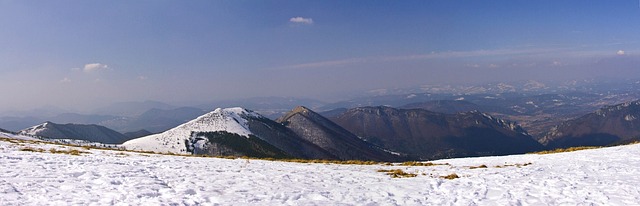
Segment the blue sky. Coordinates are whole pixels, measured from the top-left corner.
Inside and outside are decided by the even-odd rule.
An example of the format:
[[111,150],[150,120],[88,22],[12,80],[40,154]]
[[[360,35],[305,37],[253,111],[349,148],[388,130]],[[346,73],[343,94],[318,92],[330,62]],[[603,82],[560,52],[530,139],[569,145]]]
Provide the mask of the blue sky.
[[259,96],[299,96],[331,101],[353,92],[384,88],[406,87],[437,83],[461,84],[518,80],[559,81],[572,79],[601,77],[620,78],[638,76],[637,55],[640,51],[640,2],[633,0],[607,1],[435,1],[124,1],[26,1],[0,0],[0,86],[11,99],[0,101],[0,110],[23,109],[47,105],[69,108],[86,109],[120,101],[156,100],[173,103],[204,102],[208,101]]

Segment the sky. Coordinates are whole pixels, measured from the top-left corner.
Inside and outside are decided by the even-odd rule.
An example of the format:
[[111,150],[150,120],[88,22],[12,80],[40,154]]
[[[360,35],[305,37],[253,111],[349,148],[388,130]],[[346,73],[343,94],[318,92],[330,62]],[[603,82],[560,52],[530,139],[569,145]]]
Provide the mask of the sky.
[[588,0],[572,1],[542,0],[443,1],[437,0],[409,1],[233,1],[197,0],[183,1],[145,0],[127,1],[60,0],[54,1],[26,0],[0,0],[0,86],[3,92],[0,111],[30,109],[48,105],[68,109],[86,110],[116,102],[153,100],[181,104],[264,96],[305,97],[328,101],[336,100],[354,92],[385,88],[397,88],[433,84],[461,84],[523,80],[552,81],[601,77],[620,78],[639,77],[640,33],[640,2],[636,0]]

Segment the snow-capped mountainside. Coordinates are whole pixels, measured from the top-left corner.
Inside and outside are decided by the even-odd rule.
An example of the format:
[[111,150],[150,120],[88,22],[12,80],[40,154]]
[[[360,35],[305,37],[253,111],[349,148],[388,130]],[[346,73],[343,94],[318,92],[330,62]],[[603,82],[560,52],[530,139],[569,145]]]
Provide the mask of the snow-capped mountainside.
[[[0,205],[537,205],[639,205],[640,196],[640,144],[545,155],[534,154],[438,160],[434,166],[348,165],[299,163],[246,159],[229,159],[175,156],[104,150],[87,150],[83,148],[37,143],[17,143],[0,140]],[[392,178],[381,170],[397,170],[417,175],[409,178]],[[49,150],[64,151],[78,150],[80,155],[54,154]],[[450,179],[442,178],[456,173],[458,178]]]
[[83,140],[87,141],[111,144],[120,144],[130,139],[122,134],[103,126],[91,124],[58,124],[50,122],[46,122],[20,131],[19,134],[35,136],[39,136],[52,139],[62,139]]
[[7,130],[1,129],[0,127],[0,137],[8,138],[12,139],[27,140],[40,140],[36,138],[24,135],[16,134]]
[[180,154],[188,154],[185,143],[189,138],[193,132],[209,132],[224,131],[229,133],[233,133],[248,137],[253,134],[249,128],[247,119],[252,117],[257,118],[261,117],[260,114],[238,107],[233,108],[218,108],[213,111],[203,115],[195,119],[167,131],[161,133],[134,139],[126,142],[122,145],[131,150],[136,150],[162,152],[170,152]]
[[17,132],[23,134],[36,135],[47,130],[47,128],[51,126],[51,122],[47,122],[27,128]]

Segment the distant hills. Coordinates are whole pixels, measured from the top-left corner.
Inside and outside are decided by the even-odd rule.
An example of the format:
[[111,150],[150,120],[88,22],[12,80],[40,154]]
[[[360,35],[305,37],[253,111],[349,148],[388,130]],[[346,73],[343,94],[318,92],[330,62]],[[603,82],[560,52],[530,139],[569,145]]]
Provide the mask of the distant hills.
[[169,110],[177,108],[176,106],[170,105],[162,102],[156,101],[145,101],[141,102],[120,102],[111,104],[105,107],[100,108],[96,109],[92,112],[93,114],[104,115],[120,116],[127,117],[132,117],[137,116],[152,109]]
[[[270,119],[256,112],[239,107],[214,110],[160,133],[143,130],[122,134],[103,126],[92,124],[59,124],[47,122],[21,130],[18,134],[55,139],[73,139],[112,144],[122,144],[127,149],[184,154],[201,154],[221,156],[252,156],[256,157],[386,161],[424,160],[459,157],[517,154],[548,149],[578,146],[602,146],[629,143],[640,139],[640,100],[602,108],[592,113],[560,123],[551,130],[538,142],[518,124],[477,110],[464,111],[470,109],[477,109],[476,104],[459,100],[445,100],[412,104],[405,107],[422,107],[440,111],[436,112],[418,108],[406,109],[383,106],[339,109],[318,113],[304,106],[296,107],[275,120]],[[171,110],[152,109],[138,117],[141,121],[146,117],[149,124],[157,122],[161,123],[198,114],[199,109],[189,108],[176,108]],[[81,118],[81,116],[67,115],[67,117]],[[10,131],[0,130],[10,135]]]
[[300,98],[282,97],[257,97],[253,98],[213,102],[189,107],[179,107],[156,101],[130,102],[121,102],[97,109],[87,114],[72,113],[58,109],[47,112],[40,109],[28,112],[18,112],[10,113],[0,117],[0,126],[7,129],[15,131],[21,130],[43,122],[48,121],[64,124],[66,123],[85,124],[95,124],[107,127],[122,133],[132,132],[144,129],[145,130],[155,133],[161,132],[179,125],[206,113],[210,108],[223,107],[232,107],[255,108],[255,111],[271,119],[275,119],[287,112],[292,108],[299,105],[307,105],[313,108],[321,106],[326,103],[317,100]]
[[294,132],[297,136],[310,142],[320,147],[341,159],[348,160],[352,159],[386,161],[392,161],[402,159],[397,155],[395,155],[381,148],[362,140],[352,133],[315,112],[305,107],[299,106],[275,121],[282,124],[287,128]]
[[13,133],[13,132],[0,128],[0,132],[5,133],[11,133],[9,134]]
[[333,121],[369,142],[391,150],[413,155],[421,159],[431,159],[474,156],[501,155],[531,152],[545,149],[542,145],[534,140],[517,124],[499,119],[477,111],[454,114],[443,114],[420,109],[399,109],[388,107],[380,106],[378,107],[363,107],[351,109],[333,118]]
[[16,131],[21,130],[46,121],[55,122],[61,124],[92,124],[104,126],[122,133],[132,132],[142,130],[146,130],[154,133],[161,132],[179,125],[205,113],[203,110],[191,107],[180,107],[171,109],[161,109],[153,108],[136,116],[128,116],[130,117],[107,115],[93,115],[70,113],[65,113],[50,117],[6,117],[0,118],[0,125],[7,129]]
[[[495,118],[478,112],[464,113],[452,115],[431,112],[419,109],[405,110],[386,107],[368,107],[351,109],[331,120],[305,107],[297,107],[274,121],[252,111],[240,108],[217,109],[186,123],[162,133],[131,140],[123,144],[127,149],[187,154],[232,155],[242,155],[255,154],[260,156],[275,157],[284,156],[298,158],[392,161],[417,160],[465,156],[480,156],[523,153],[545,149],[516,124]],[[359,125],[369,125],[360,131]],[[260,140],[245,141],[256,137]]]
[[105,127],[97,125],[66,124],[58,124],[50,122],[47,122],[19,131],[18,134],[34,136],[39,136],[52,139],[67,139],[82,140],[110,144],[120,144],[130,139],[129,138],[115,131]]
[[627,143],[640,140],[640,101],[634,101],[616,105],[604,107],[592,113],[587,114],[578,118],[564,122],[561,124],[552,128],[550,132],[540,141],[550,148],[563,148],[577,146],[601,146]]
[[[254,154],[262,156],[304,158],[377,160],[381,161],[512,154],[554,148],[589,145],[597,146],[619,144],[635,141],[640,138],[638,106],[640,97],[640,81],[619,83],[568,82],[558,85],[547,85],[533,80],[517,84],[498,83],[476,86],[427,85],[417,88],[372,91],[367,95],[330,103],[310,99],[282,97],[263,97],[214,102],[188,107],[180,107],[155,101],[117,103],[94,111],[89,114],[79,114],[53,107],[21,112],[7,112],[0,119],[0,127],[9,130],[0,132],[19,131],[26,134],[114,143],[138,138],[127,143],[133,148],[165,152],[222,155]],[[205,111],[215,107],[229,107],[211,112]],[[238,144],[248,146],[239,148]]]
[[[226,109],[217,109],[179,126],[162,133],[131,140],[123,144],[127,149],[185,154],[234,155],[254,153],[264,155],[269,154],[263,152],[250,150],[251,144],[239,149],[233,144],[239,142],[238,137],[247,138],[259,138],[261,141],[242,141],[246,143],[259,144],[256,148],[277,148],[292,157],[322,159],[337,159],[338,157],[309,142],[299,138],[295,134],[279,124],[254,112],[241,108],[228,108]],[[225,138],[230,141],[219,141],[215,138]],[[279,152],[271,151],[277,158]]]
[[233,100],[217,101],[196,106],[197,107],[206,110],[212,108],[224,108],[235,107],[250,108],[254,111],[270,119],[275,119],[281,116],[290,110],[290,109],[300,105],[304,105],[310,108],[318,108],[328,103],[325,102],[308,98],[280,97],[254,97],[252,98],[239,99]]
[[162,132],[177,126],[195,118],[207,112],[200,109],[191,107],[179,107],[181,108],[165,109],[161,109],[153,108],[137,116],[116,118],[106,121],[100,122],[99,124],[121,132],[130,132],[142,130],[146,130],[152,133]]
[[435,100],[431,101],[413,103],[401,106],[400,108],[405,109],[422,109],[430,111],[448,114],[453,114],[463,112],[474,111],[484,111],[482,106],[467,101],[461,100]]
[[253,154],[262,157],[282,157],[320,159],[355,160],[398,161],[407,158],[384,150],[366,142],[316,113],[303,107],[298,107],[281,118],[276,122],[252,111],[241,108],[235,108],[217,109],[179,126],[162,133],[131,140],[123,144],[127,149],[185,154],[232,155],[240,156]]

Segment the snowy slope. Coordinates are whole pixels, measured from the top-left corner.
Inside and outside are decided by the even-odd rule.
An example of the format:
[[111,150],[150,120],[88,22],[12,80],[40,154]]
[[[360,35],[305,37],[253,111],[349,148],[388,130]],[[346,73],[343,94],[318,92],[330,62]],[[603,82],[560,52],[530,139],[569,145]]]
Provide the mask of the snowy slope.
[[[523,155],[454,159],[435,161],[451,165],[423,167],[408,166],[308,164],[252,160],[170,156],[141,154],[137,153],[75,148],[90,153],[79,156],[47,153],[48,149],[68,150],[58,145],[35,144],[31,143],[19,144],[0,141],[0,204],[5,205],[636,205],[640,203],[640,144],[549,155]],[[412,178],[393,178],[376,171],[380,169],[399,169],[419,175]],[[45,152],[19,151],[26,147],[43,148]],[[439,177],[454,173],[461,177],[450,181]],[[468,166],[477,166],[485,164],[489,168],[471,169]],[[532,165],[518,167],[507,165],[525,163]]]
[[205,132],[226,131],[230,133],[236,133],[245,136],[252,134],[248,127],[246,117],[258,117],[260,114],[237,107],[235,108],[227,108],[223,109],[219,108],[186,123],[164,132],[131,140],[124,143],[123,146],[130,150],[152,151],[165,153],[170,152],[180,154],[187,154],[185,144],[185,140],[189,138],[192,132]]
[[12,139],[27,140],[31,140],[36,141],[41,140],[34,137],[18,134],[14,134],[0,131],[0,137],[8,138]]
[[19,131],[19,134],[44,137],[50,139],[67,139],[80,140],[112,144],[120,144],[129,139],[129,138],[120,133],[100,125],[90,124],[58,124],[50,122],[47,122]]

